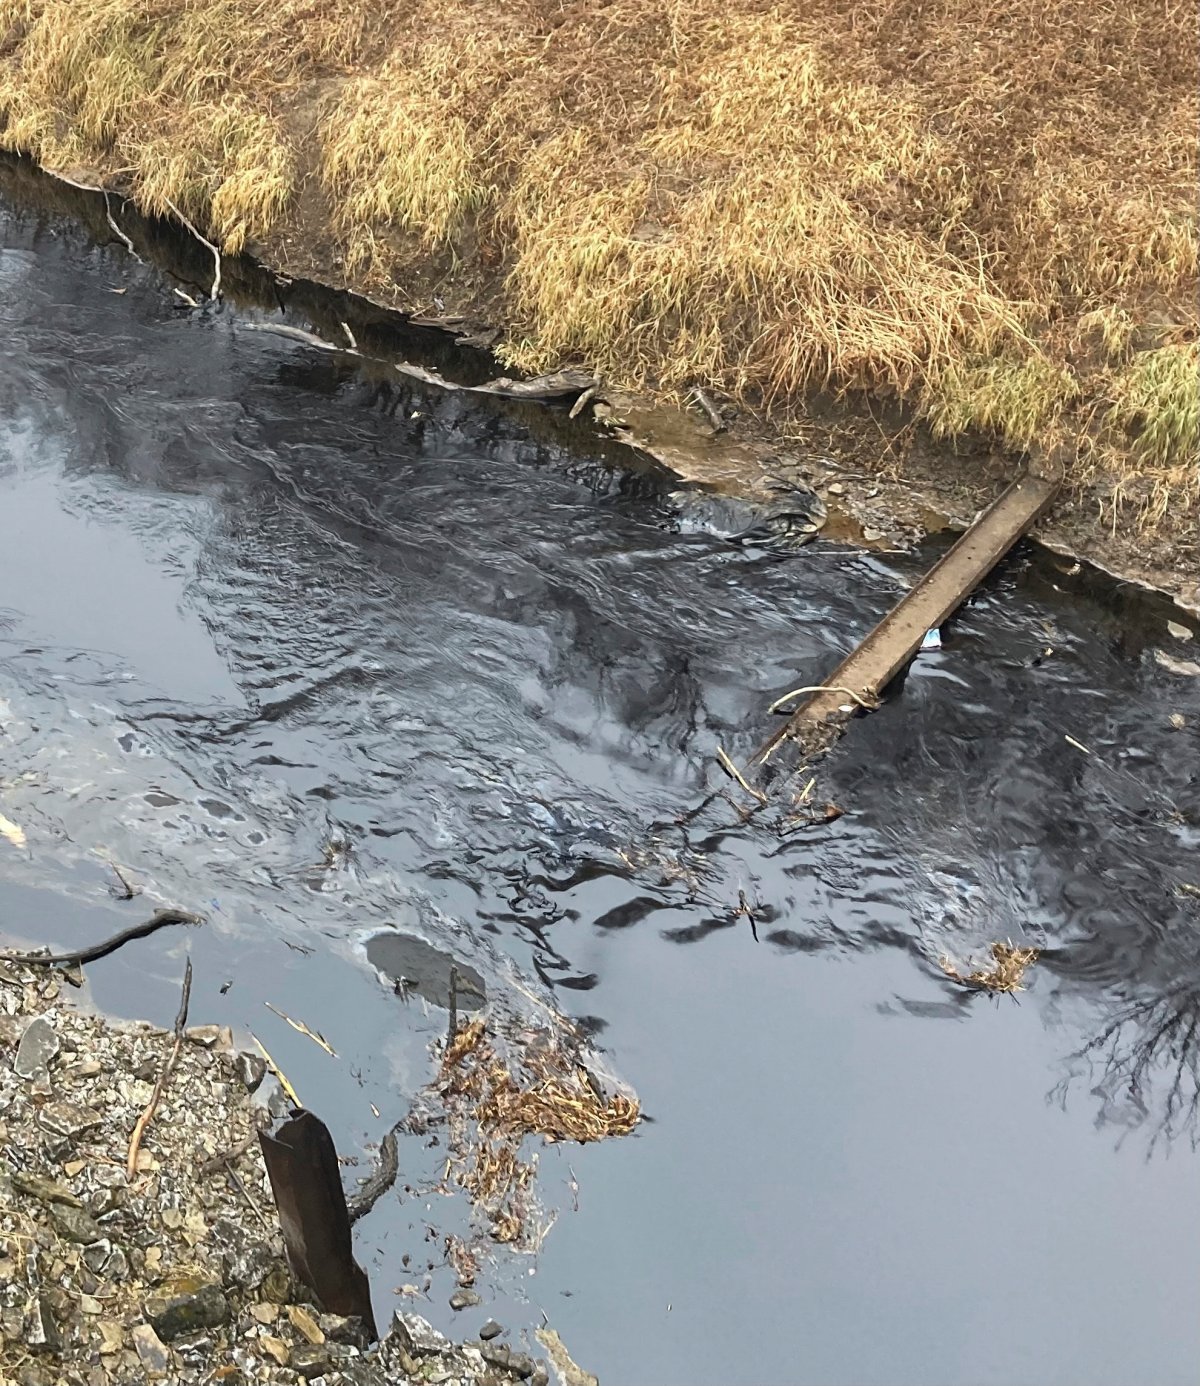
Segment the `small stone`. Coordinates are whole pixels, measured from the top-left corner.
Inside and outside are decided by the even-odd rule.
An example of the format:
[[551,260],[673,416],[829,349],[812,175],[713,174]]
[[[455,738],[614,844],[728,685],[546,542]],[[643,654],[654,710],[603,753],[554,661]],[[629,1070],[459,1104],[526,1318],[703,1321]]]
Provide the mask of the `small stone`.
[[65,1101],[49,1102],[42,1108],[38,1117],[39,1124],[51,1134],[73,1141],[85,1132],[100,1124],[102,1119],[100,1114],[85,1106]]
[[312,1344],[295,1347],[289,1354],[291,1368],[308,1381],[321,1376],[332,1367],[333,1360],[328,1348],[324,1346]]
[[1167,629],[1170,635],[1174,638],[1183,641],[1193,639],[1193,633],[1190,628],[1180,623],[1172,621],[1167,621]]
[[110,1355],[120,1350],[124,1343],[125,1333],[123,1326],[119,1323],[111,1320],[100,1319],[97,1324],[100,1337],[100,1352],[104,1355]]
[[263,1335],[258,1340],[258,1344],[262,1351],[269,1355],[279,1366],[288,1366],[290,1355],[288,1345],[282,1340],[273,1336]]
[[187,1040],[202,1047],[210,1049],[216,1047],[222,1037],[224,1027],[214,1024],[205,1024],[190,1027],[184,1031]]
[[64,1173],[69,1177],[74,1178],[86,1167],[87,1162],[81,1159],[77,1159],[66,1162],[63,1167]]
[[147,1318],[162,1339],[168,1342],[183,1334],[221,1327],[230,1317],[229,1303],[219,1285],[190,1278],[186,1278],[168,1284],[147,1299],[142,1306]]
[[56,1386],[56,1379],[49,1368],[37,1363],[31,1362],[25,1364],[19,1371],[16,1378],[17,1386]]
[[501,1335],[505,1330],[499,1323],[489,1318],[479,1330],[479,1335],[480,1339],[486,1342],[491,1340]]
[[482,1297],[472,1289],[459,1289],[452,1294],[449,1299],[449,1305],[456,1312],[469,1308],[477,1306],[482,1303]]
[[[251,1238],[243,1228],[226,1218],[213,1223],[209,1233],[209,1241],[221,1251],[225,1284],[252,1291],[263,1284],[269,1273],[281,1266],[279,1258],[267,1244]],[[286,1291],[276,1302],[286,1302],[289,1296]]]
[[448,1352],[452,1348],[449,1340],[418,1315],[397,1310],[393,1318],[392,1332],[401,1348],[414,1357]]
[[46,1202],[57,1202],[76,1208],[82,1208],[81,1202],[70,1189],[43,1175],[18,1170],[13,1172],[11,1176],[12,1185],[17,1191]]
[[1174,729],[1182,729],[1186,727],[1186,719],[1183,714],[1177,713],[1172,713],[1169,718],[1170,724]]
[[862,535],[865,542],[875,542],[885,537],[885,531],[876,527],[868,526],[864,526],[862,530]]
[[[24,1017],[0,1013],[0,1045],[7,1048],[19,1045],[21,1039],[29,1023]],[[4,974],[0,972],[0,979]]]
[[31,1080],[46,1074],[50,1064],[60,1051],[60,1040],[52,1025],[44,1016],[38,1016],[27,1025],[22,1035],[14,1063],[14,1070],[20,1078]]
[[278,1264],[263,1277],[260,1288],[263,1299],[279,1305],[286,1304],[293,1294],[293,1283],[291,1274],[285,1266]]
[[239,1052],[233,1057],[232,1066],[235,1075],[250,1093],[256,1092],[266,1075],[266,1062],[260,1055]]
[[183,1226],[184,1219],[183,1215],[178,1209],[170,1208],[165,1208],[161,1215],[163,1226],[170,1230],[177,1230]]
[[845,486],[839,482],[833,482],[826,487],[828,494],[836,496],[841,496],[845,494],[846,490]]
[[89,1059],[77,1063],[68,1071],[67,1076],[73,1080],[81,1080],[98,1076],[102,1071],[102,1066],[97,1060]]
[[85,1293],[80,1295],[79,1305],[81,1310],[84,1314],[95,1315],[99,1315],[102,1311],[102,1307],[99,1301],[94,1296]]
[[61,1332],[48,1302],[44,1296],[40,1296],[35,1299],[26,1316],[22,1334],[25,1346],[31,1352],[60,1353],[62,1345]]
[[140,1324],[132,1330],[132,1337],[135,1349],[142,1364],[150,1375],[165,1375],[170,1367],[171,1358],[170,1351],[149,1324]]
[[331,1314],[320,1314],[318,1321],[321,1330],[327,1341],[353,1346],[365,1351],[369,1344],[369,1337],[362,1319],[356,1316],[343,1316]]
[[249,1312],[256,1322],[264,1325],[274,1323],[278,1317],[279,1310],[277,1305],[269,1303],[259,1303],[251,1306]]
[[549,1371],[545,1363],[540,1362],[535,1365],[534,1371],[530,1379],[530,1386],[549,1386]]
[[306,1340],[310,1345],[320,1345],[325,1343],[325,1336],[312,1314],[302,1306],[296,1305],[288,1305],[286,1309],[287,1316],[292,1325]]
[[127,1257],[122,1247],[118,1245],[113,1245],[109,1254],[102,1266],[103,1272],[108,1279],[115,1281],[123,1281],[129,1278],[130,1270]]
[[526,1354],[515,1352],[507,1346],[499,1345],[485,1345],[480,1350],[481,1355],[488,1364],[509,1372],[523,1379],[527,1379],[533,1375],[535,1364],[532,1358]]
[[77,1207],[72,1207],[59,1203],[53,1203],[48,1206],[50,1219],[59,1235],[67,1240],[83,1245],[94,1244],[105,1239],[105,1231],[88,1213]]

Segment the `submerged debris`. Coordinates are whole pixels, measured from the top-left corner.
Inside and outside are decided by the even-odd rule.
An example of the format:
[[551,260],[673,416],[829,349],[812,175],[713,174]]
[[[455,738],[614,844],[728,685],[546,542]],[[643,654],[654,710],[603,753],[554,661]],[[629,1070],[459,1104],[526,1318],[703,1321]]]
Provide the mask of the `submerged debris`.
[[1027,970],[1040,957],[1040,950],[1030,947],[1015,947],[1009,942],[993,942],[989,948],[993,965],[989,968],[977,968],[965,974],[947,954],[940,958],[940,966],[948,977],[966,987],[998,993],[1014,994],[1024,990],[1023,979]]

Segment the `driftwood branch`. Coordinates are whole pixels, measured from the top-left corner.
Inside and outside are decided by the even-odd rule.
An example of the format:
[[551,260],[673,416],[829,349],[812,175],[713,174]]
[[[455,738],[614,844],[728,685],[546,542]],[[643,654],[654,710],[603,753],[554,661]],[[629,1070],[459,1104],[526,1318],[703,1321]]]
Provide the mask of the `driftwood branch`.
[[111,229],[124,245],[128,251],[138,263],[143,263],[134,246],[133,242],[117,223],[111,209],[109,191],[102,189],[105,208],[106,218]]
[[[516,380],[500,377],[476,386],[470,386],[447,380],[437,371],[405,361],[384,361],[380,358],[364,356],[356,347],[349,347],[330,341],[311,331],[288,324],[266,321],[239,324],[246,330],[272,333],[290,338],[324,351],[362,357],[390,366],[399,373],[444,391],[488,395],[509,399],[539,401],[578,395],[572,417],[592,398],[599,387],[599,379],[590,373],[572,369],[555,372],[528,380]],[[350,335],[345,323],[342,327]]]
[[724,432],[727,426],[724,420],[710,399],[700,387],[696,385],[692,391],[693,398],[707,417],[716,433]]
[[126,1169],[128,1181],[132,1181],[136,1173],[138,1156],[143,1135],[156,1111],[166,1084],[177,1063],[182,1045],[189,1007],[192,978],[192,966],[190,956],[186,963],[182,992],[181,1003],[174,1026],[174,1041],[154,1086],[149,1102],[135,1125],[129,1144]]
[[203,236],[194,225],[170,199],[165,199],[166,205],[176,217],[193,236],[210,251],[214,259],[214,278],[210,292],[210,300],[215,301],[219,295],[222,273],[222,264],[220,252],[217,246]]
[[568,414],[569,419],[575,419],[595,396],[597,391],[597,386],[593,384],[583,391],[572,406]]
[[33,965],[71,965],[88,963],[107,956],[131,940],[146,936],[165,926],[179,924],[199,925],[204,922],[203,917],[188,911],[172,908],[158,910],[149,919],[123,930],[100,943],[79,950],[55,954],[35,954],[11,952],[0,953],[0,960]]
[[119,899],[128,900],[133,899],[140,891],[140,887],[136,887],[128,878],[117,863],[109,862],[110,868],[120,883],[121,889],[117,894]]
[[351,1224],[355,1223],[372,1209],[385,1192],[393,1186],[398,1176],[398,1134],[408,1121],[407,1115],[395,1123],[384,1136],[380,1144],[377,1169],[365,1182],[357,1194],[346,1199],[348,1213]]

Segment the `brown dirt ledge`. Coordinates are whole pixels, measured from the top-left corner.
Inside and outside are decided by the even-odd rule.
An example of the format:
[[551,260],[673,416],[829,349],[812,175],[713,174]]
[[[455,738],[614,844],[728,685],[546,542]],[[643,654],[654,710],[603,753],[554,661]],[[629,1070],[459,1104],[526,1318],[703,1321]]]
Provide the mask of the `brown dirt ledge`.
[[[79,180],[121,189],[149,214],[183,213],[230,254],[246,248],[280,271],[351,289],[391,308],[501,327],[493,348],[508,368],[540,371],[581,363],[619,389],[614,414],[683,472],[743,488],[754,484],[764,456],[788,456],[822,477],[824,456],[851,474],[834,481],[870,530],[922,530],[926,510],[962,523],[1029,452],[1062,458],[1068,482],[1041,538],[1191,600],[1200,574],[1200,334],[1195,132],[1200,114],[1196,19],[1187,0],[1018,0],[967,8],[950,0],[816,0],[802,10],[755,1],[520,0],[502,8],[467,0],[283,0],[269,11],[244,0],[0,0],[0,144]],[[644,404],[680,404],[696,385],[738,419],[716,439]]]

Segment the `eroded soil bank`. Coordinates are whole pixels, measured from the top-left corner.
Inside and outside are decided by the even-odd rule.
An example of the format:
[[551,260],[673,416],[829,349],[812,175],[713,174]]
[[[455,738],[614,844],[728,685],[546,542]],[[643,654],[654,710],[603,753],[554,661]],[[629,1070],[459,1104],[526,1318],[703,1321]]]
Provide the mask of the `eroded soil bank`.
[[110,183],[156,214],[180,210],[229,253],[248,247],[288,273],[344,284],[406,310],[474,316],[496,328],[496,349],[512,368],[543,373],[573,363],[667,398],[697,386],[745,404],[770,403],[785,420],[815,388],[853,389],[902,402],[944,437],[994,436],[1007,451],[1060,449],[1072,483],[1094,485],[1121,524],[1166,522],[1169,537],[1200,496],[1196,212],[1197,35],[1191,5],[1174,0],[1087,4],[1074,0],[1015,0],[1000,11],[877,0],[814,0],[801,11],[750,0],[674,0],[652,8],[633,0],[523,0],[500,8],[465,0],[393,0],[365,12],[358,0],[287,0],[266,14],[250,1],[10,0],[0,6],[0,143],[73,177]]
[[[861,394],[811,400],[806,413],[781,424],[725,400],[715,420],[700,403],[684,408],[599,381],[582,411],[510,405],[523,427],[595,456],[604,436],[613,439],[612,459],[628,467],[631,449],[694,484],[753,501],[770,502],[786,483],[818,492],[830,512],[826,535],[881,550],[912,547],[929,533],[966,526],[1029,461],[979,441],[961,440],[955,449],[910,412]],[[404,297],[392,292],[379,299],[355,293],[342,258],[327,239],[299,228],[272,247],[273,259],[265,264],[247,255],[221,256],[221,292],[238,302],[285,312],[339,349],[354,343],[362,370],[389,378],[391,361],[406,360],[431,369],[448,381],[475,385],[505,372],[490,349],[502,334],[484,321],[439,313],[405,313],[389,305]],[[1185,492],[1152,525],[1132,506],[1113,508],[1112,476],[1084,476],[1072,471],[1054,507],[1033,531],[1033,537],[1060,554],[1084,560],[1110,574],[1159,589],[1190,611],[1200,611],[1200,509]],[[19,204],[66,213],[82,221],[101,244],[130,244],[185,286],[179,310],[202,309],[214,281],[214,254],[175,222],[142,216],[133,203],[114,194],[107,198],[45,174],[23,159],[0,157],[0,183]]]

